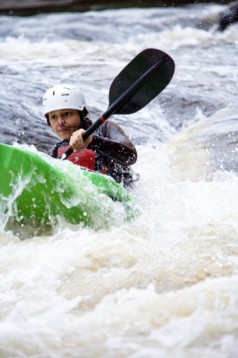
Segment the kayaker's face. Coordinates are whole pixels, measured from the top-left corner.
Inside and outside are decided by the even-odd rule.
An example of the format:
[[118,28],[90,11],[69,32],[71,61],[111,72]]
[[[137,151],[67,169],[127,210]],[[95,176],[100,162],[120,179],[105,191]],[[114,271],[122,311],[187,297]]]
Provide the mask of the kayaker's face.
[[48,113],[48,116],[50,125],[55,133],[62,139],[68,139],[71,137],[72,133],[79,129],[81,122],[80,116],[78,111],[73,109],[64,109],[62,110],[56,110]]

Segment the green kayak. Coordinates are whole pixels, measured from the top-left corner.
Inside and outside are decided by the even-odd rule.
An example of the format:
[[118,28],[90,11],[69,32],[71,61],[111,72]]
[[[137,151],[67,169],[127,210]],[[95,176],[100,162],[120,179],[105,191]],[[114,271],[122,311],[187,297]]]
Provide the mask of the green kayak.
[[94,228],[100,228],[105,227],[110,223],[121,219],[128,220],[134,216],[133,211],[133,196],[121,185],[115,182],[111,177],[95,172],[84,169],[67,161],[61,161],[50,157],[31,148],[17,145],[13,146],[10,145],[0,144],[0,161],[1,165],[0,188],[0,205],[1,225],[3,229],[15,227],[22,227],[26,226],[34,228],[51,227],[60,222],[67,222],[73,224],[81,224]]

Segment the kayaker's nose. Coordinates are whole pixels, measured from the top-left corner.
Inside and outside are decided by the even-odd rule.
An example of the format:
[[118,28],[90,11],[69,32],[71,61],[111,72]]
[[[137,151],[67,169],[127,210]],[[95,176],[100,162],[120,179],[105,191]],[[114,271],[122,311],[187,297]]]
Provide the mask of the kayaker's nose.
[[62,115],[58,115],[58,116],[57,120],[60,127],[65,127],[65,123],[64,119]]

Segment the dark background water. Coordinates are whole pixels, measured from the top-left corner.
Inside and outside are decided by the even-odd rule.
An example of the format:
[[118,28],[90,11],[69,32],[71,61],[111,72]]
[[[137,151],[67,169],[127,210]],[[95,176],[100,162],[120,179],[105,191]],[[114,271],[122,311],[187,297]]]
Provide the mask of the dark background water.
[[[38,14],[31,16],[1,16],[0,25],[0,72],[2,86],[0,90],[0,115],[1,121],[0,142],[10,144],[15,141],[34,145],[41,150],[48,150],[56,141],[55,137],[42,119],[41,106],[41,99],[44,92],[50,85],[67,80],[74,83],[80,81],[90,100],[92,119],[95,119],[108,104],[99,102],[107,97],[107,93],[100,98],[96,98],[103,87],[106,91],[109,87],[114,75],[140,50],[149,46],[155,46],[170,52],[176,62],[176,74],[180,73],[183,81],[187,78],[184,74],[191,73],[192,84],[179,81],[172,93],[164,91],[159,98],[162,110],[171,126],[179,130],[195,116],[196,108],[199,107],[206,116],[210,116],[223,106],[227,97],[211,96],[210,87],[210,79],[204,79],[207,92],[200,90],[196,83],[196,73],[202,67],[206,70],[205,62],[209,58],[209,73],[214,73],[214,64],[221,66],[222,58],[222,72],[230,66],[234,66],[235,48],[232,37],[221,39],[219,33],[212,35],[211,27],[216,26],[222,6],[206,4],[196,4],[184,7],[131,8],[103,11],[73,12],[57,13],[57,6],[54,13]],[[153,132],[150,127],[155,123],[148,124],[143,116],[143,131],[137,120],[126,121],[126,129],[132,133],[136,143],[145,142],[152,131],[155,139],[164,142],[165,138],[160,123]],[[49,0],[7,0],[3,5],[46,4],[55,4],[60,2],[66,6],[73,1]],[[131,4],[145,5],[159,4],[159,1],[133,1],[126,2],[118,1],[97,1],[98,4],[115,6],[119,3],[123,6]],[[122,57],[126,60],[109,74],[110,63]],[[133,38],[140,35],[144,43],[133,45]],[[226,87],[235,76],[232,68],[226,84],[221,85]],[[192,92],[183,93],[189,86],[193,88]],[[187,68],[179,70],[180,62]],[[173,43],[176,38],[180,39],[179,45]],[[96,2],[84,0],[84,3],[91,4]],[[203,46],[210,51],[202,51]],[[201,61],[197,69],[194,65]],[[75,41],[71,47],[69,41]],[[65,52],[69,62],[65,61]],[[177,1],[180,5],[185,1]],[[98,80],[98,70],[101,76]],[[198,88],[196,94],[194,87]],[[204,38],[200,44],[200,38]],[[165,42],[168,37],[169,43]]]
[[180,6],[192,4],[206,3],[223,4],[228,4],[233,1],[227,0],[214,1],[208,0],[193,0],[195,1],[187,0],[131,0],[121,1],[103,0],[105,1],[97,0],[29,0],[7,0],[1,2],[0,9],[0,14],[19,15],[32,15],[37,13],[48,12],[76,11],[100,10],[109,8],[114,9],[119,8],[142,7],[153,7]]

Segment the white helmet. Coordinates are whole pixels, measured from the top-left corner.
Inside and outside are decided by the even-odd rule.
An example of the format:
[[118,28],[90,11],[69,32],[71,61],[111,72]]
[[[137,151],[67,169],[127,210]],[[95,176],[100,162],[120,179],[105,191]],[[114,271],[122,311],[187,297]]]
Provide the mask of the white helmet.
[[50,112],[55,110],[71,108],[71,109],[82,110],[86,107],[85,99],[80,89],[74,85],[62,84],[50,88],[46,91],[43,97],[43,107],[44,115]]

